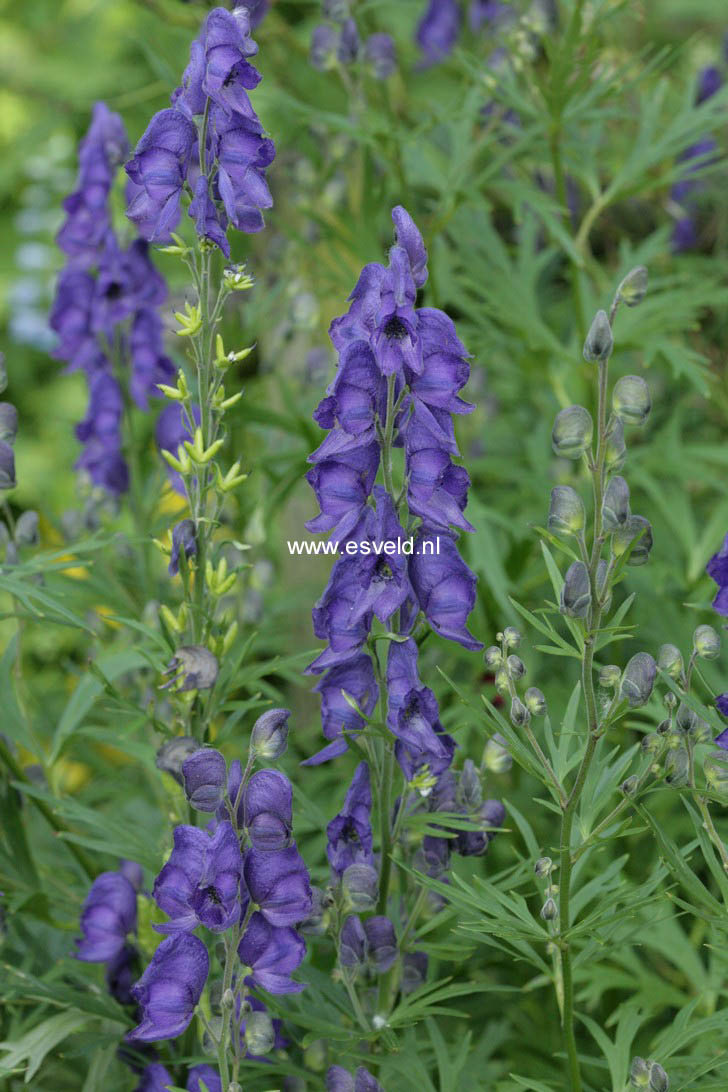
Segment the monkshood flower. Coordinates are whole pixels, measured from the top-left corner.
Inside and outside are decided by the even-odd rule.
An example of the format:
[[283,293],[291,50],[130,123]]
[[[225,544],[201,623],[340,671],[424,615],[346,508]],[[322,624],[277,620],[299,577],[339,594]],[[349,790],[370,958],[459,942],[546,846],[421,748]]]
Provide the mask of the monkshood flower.
[[422,780],[421,791],[430,792],[437,778],[451,765],[455,744],[453,740],[444,730],[439,720],[439,708],[433,692],[422,684],[417,673],[417,645],[410,639],[403,643],[394,642],[390,643],[387,667],[387,684],[388,696],[387,725],[396,738],[395,755],[407,781]]
[[253,848],[247,851],[244,858],[243,875],[250,897],[257,905],[264,918],[273,926],[282,927],[294,925],[304,920],[312,910],[312,893],[307,868],[294,844],[277,852],[269,853]]
[[367,654],[360,654],[342,664],[331,668],[321,679],[314,688],[321,696],[321,712],[323,735],[332,742],[315,755],[305,761],[303,765],[315,765],[344,753],[349,747],[343,732],[357,733],[364,727],[365,721],[344,696],[345,693],[354,699],[359,710],[366,716],[371,715],[377,704],[379,692],[371,659]]
[[189,803],[199,812],[214,813],[222,802],[227,783],[227,769],[225,759],[219,751],[211,748],[203,748],[196,752],[185,760],[182,767],[185,794]]
[[[189,1071],[185,1087],[190,1092],[202,1092],[203,1087],[209,1092],[222,1092],[220,1076],[210,1065],[202,1064],[192,1067]],[[140,1082],[134,1092],[165,1092],[174,1085],[174,1081],[165,1066],[155,1063],[146,1067],[142,1074]]]
[[182,196],[186,186],[193,194],[188,210],[199,237],[218,247],[228,257],[230,252],[227,236],[228,223],[247,234],[259,231],[265,226],[261,210],[269,208],[273,202],[264,175],[275,155],[274,143],[266,137],[248,95],[262,78],[250,61],[259,48],[250,36],[251,23],[248,8],[241,6],[232,11],[215,7],[206,17],[199,37],[191,45],[190,60],[179,87],[171,95],[172,106],[154,115],[126,168],[132,185],[127,213],[145,239],[166,242],[180,221]]
[[140,956],[138,951],[133,945],[125,944],[121,951],[108,962],[105,977],[106,985],[110,995],[123,1005],[129,1005],[133,1003],[132,987],[140,977]]
[[290,974],[299,967],[305,955],[306,947],[304,941],[292,927],[277,927],[271,924],[262,913],[257,912],[252,915],[238,949],[239,958],[245,969],[243,972],[249,985],[264,989],[273,994],[300,992],[305,986],[290,979]]
[[86,418],[75,427],[75,434],[84,445],[84,449],[75,466],[87,472],[92,482],[113,494],[120,494],[128,490],[129,478],[128,467],[122,453],[122,437],[121,426],[124,410],[123,394],[118,382],[108,371],[98,371],[90,380],[90,397]]
[[462,22],[462,14],[458,0],[429,0],[428,6],[416,30],[415,39],[423,53],[423,65],[430,66],[438,63],[445,59],[452,51],[459,35]]
[[[697,246],[698,238],[695,215],[696,207],[692,197],[701,187],[701,181],[692,176],[695,171],[709,162],[709,158],[717,149],[716,141],[710,137],[701,137],[680,155],[679,162],[686,164],[686,171],[683,177],[672,186],[670,192],[671,199],[685,210],[685,214],[678,217],[673,228],[672,247],[677,252],[693,249]],[[695,96],[695,104],[699,105],[709,99],[720,90],[723,80],[719,70],[713,66],[709,66],[700,71]]]
[[369,35],[364,44],[364,57],[371,70],[374,77],[380,80],[385,80],[396,71],[397,63],[396,45],[392,37],[386,33],[380,32]]
[[201,1064],[193,1067],[189,1070],[186,1086],[187,1092],[219,1092],[223,1092],[220,1076],[212,1066],[205,1064]]
[[220,822],[213,835],[198,828],[182,825],[174,829],[174,850],[155,881],[153,895],[159,907],[169,915],[170,921],[153,926],[159,932],[173,934],[190,932],[201,924],[216,934],[224,932],[239,919],[240,912],[239,889],[243,862],[236,832],[229,822]]
[[459,556],[454,538],[443,533],[436,537],[425,533],[418,536],[409,567],[410,577],[419,603],[433,629],[442,636],[459,643],[469,650],[478,650],[484,646],[467,631],[465,623],[474,606],[476,591],[476,578]]
[[183,554],[186,559],[196,556],[197,549],[196,529],[193,519],[186,518],[175,525],[172,531],[172,541],[170,557],[168,568],[170,575],[174,575],[179,572],[180,558]]
[[254,773],[245,789],[243,802],[244,824],[251,842],[256,849],[270,852],[287,848],[291,842],[292,822],[292,787],[290,781],[281,773],[274,770],[264,769]]
[[481,856],[486,853],[490,843],[495,836],[497,829],[502,826],[506,813],[505,808],[500,801],[489,799],[482,803],[473,817],[482,823],[483,830],[458,830],[455,842],[455,850],[462,856]]
[[327,826],[327,855],[333,876],[339,880],[347,868],[356,863],[373,864],[371,816],[372,800],[368,762],[362,761],[357,768],[346,796],[342,810]]
[[182,933],[165,939],[159,946],[140,980],[132,989],[132,997],[141,1005],[142,1017],[140,1024],[125,1036],[128,1040],[151,1042],[175,1038],[183,1033],[190,1024],[208,977],[209,969],[209,956],[204,943],[192,934]]
[[709,561],[706,567],[706,573],[718,584],[718,590],[711,605],[719,614],[728,617],[728,533],[721,548]]
[[326,1075],[326,1092],[385,1092],[384,1088],[376,1078],[363,1066],[358,1067],[354,1076],[341,1066],[335,1065],[329,1068]]
[[125,949],[127,935],[137,932],[137,890],[128,878],[119,872],[104,872],[94,880],[82,908],[80,923],[82,936],[77,943],[76,959],[87,962],[107,962],[117,959]]

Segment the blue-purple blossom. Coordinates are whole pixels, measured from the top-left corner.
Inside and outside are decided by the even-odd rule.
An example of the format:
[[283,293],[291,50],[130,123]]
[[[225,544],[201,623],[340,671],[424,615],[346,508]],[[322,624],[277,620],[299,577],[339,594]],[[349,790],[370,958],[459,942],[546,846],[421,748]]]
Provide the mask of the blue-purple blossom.
[[144,307],[135,314],[129,336],[129,350],[131,361],[130,393],[136,405],[143,410],[147,410],[149,395],[159,395],[158,385],[168,383],[174,375],[174,366],[163,350],[163,324],[158,312],[148,307]]
[[327,826],[327,854],[333,875],[339,880],[350,864],[361,863],[371,865],[373,861],[371,817],[372,800],[368,762],[362,761],[357,768],[348,791],[341,811]]
[[172,542],[170,558],[168,569],[170,575],[175,575],[179,572],[180,558],[183,553],[186,560],[196,555],[197,548],[196,529],[194,520],[187,518],[175,525],[172,531]]
[[120,494],[128,490],[129,478],[128,467],[122,453],[121,423],[124,410],[123,394],[117,380],[109,372],[101,371],[93,374],[89,384],[90,392],[89,404],[86,417],[75,428],[76,437],[84,444],[84,448],[75,466],[87,472],[92,482],[113,494]]
[[486,853],[490,843],[495,836],[498,827],[502,826],[505,816],[505,808],[500,801],[490,799],[483,802],[475,815],[470,817],[482,824],[482,830],[458,830],[456,835],[455,844],[456,851],[463,856],[480,856]]
[[222,1088],[221,1079],[216,1069],[209,1065],[205,1064],[199,1064],[191,1068],[188,1074],[186,1086],[187,1092],[203,1092],[203,1088],[208,1092],[223,1092]]
[[364,57],[376,79],[385,80],[397,69],[397,55],[394,39],[388,33],[374,33],[367,38],[364,45]]
[[173,1085],[173,1080],[169,1072],[166,1067],[158,1063],[153,1063],[145,1068],[141,1075],[140,1081],[134,1092],[168,1092],[169,1087]]
[[82,936],[77,943],[76,959],[86,962],[105,962],[118,958],[124,949],[127,936],[137,930],[137,893],[131,881],[119,872],[103,872],[95,879],[83,904],[80,922]]
[[227,779],[226,763],[222,753],[212,748],[202,748],[187,758],[182,765],[185,794],[189,803],[198,811],[210,813],[215,812],[223,800]]
[[411,581],[420,606],[433,629],[443,637],[458,642],[468,649],[477,650],[483,647],[466,629],[466,621],[475,604],[476,590],[476,578],[460,556],[454,539],[448,534],[434,535],[421,533],[416,541],[409,568]]
[[119,952],[108,961],[105,976],[106,985],[110,995],[123,1005],[129,1005],[133,1003],[132,988],[139,978],[140,966],[140,958],[137,948],[127,943]]
[[354,1077],[341,1066],[335,1065],[328,1069],[326,1077],[326,1092],[384,1092],[383,1087],[364,1066],[359,1066]]
[[159,907],[169,915],[170,921],[154,926],[158,931],[171,934],[189,932],[201,924],[216,933],[222,933],[238,920],[240,913],[239,891],[242,861],[237,835],[229,822],[220,822],[213,835],[199,828],[183,825],[174,828],[174,849],[155,881],[153,895]]
[[423,64],[432,65],[442,61],[452,52],[461,28],[462,16],[458,0],[429,0],[428,6],[417,28],[415,38],[424,55]]
[[411,638],[404,642],[392,642],[389,647],[387,670],[388,707],[386,724],[396,737],[395,756],[407,780],[411,781],[424,772],[436,778],[451,766],[455,743],[440,724],[438,704],[432,691],[420,682],[417,672],[417,646]]
[[205,944],[194,935],[183,933],[165,939],[159,946],[140,980],[132,990],[132,995],[142,1009],[140,1024],[125,1036],[128,1040],[152,1042],[179,1037],[189,1026],[205,985],[209,971],[209,957]]
[[135,190],[126,213],[145,239],[167,243],[181,216],[180,201],[189,166],[197,149],[197,131],[192,121],[179,110],[169,108],[161,111],[153,117],[138,144],[132,158],[125,166]]
[[339,961],[343,967],[352,968],[357,968],[365,964],[368,953],[368,945],[366,935],[361,920],[358,915],[351,915],[344,920],[339,939]]
[[311,886],[307,868],[294,844],[284,849],[273,852],[265,852],[254,847],[245,854],[243,874],[250,897],[258,906],[265,919],[273,926],[282,927],[294,925],[304,920],[310,913],[312,906]]
[[330,669],[320,680],[314,688],[321,696],[321,716],[324,737],[332,742],[315,755],[306,760],[304,765],[315,765],[344,753],[349,747],[343,732],[359,732],[364,726],[364,720],[344,697],[345,692],[351,697],[365,716],[371,715],[378,701],[379,692],[371,659],[368,655],[362,653]]
[[726,534],[722,547],[709,561],[706,567],[706,573],[718,584],[718,590],[711,605],[719,614],[728,617],[728,534]]
[[285,775],[276,770],[264,769],[253,774],[245,788],[243,801],[244,823],[253,846],[260,850],[272,851],[285,849],[290,843],[292,828],[292,786]]
[[380,915],[368,918],[364,923],[364,930],[367,940],[370,960],[377,974],[386,973],[393,965],[397,958],[398,952],[396,936],[393,924],[388,917]]
[[264,989],[273,994],[300,992],[304,987],[290,978],[291,973],[299,967],[305,955],[305,943],[296,931],[289,927],[277,927],[271,924],[263,914],[257,912],[252,915],[237,951],[242,964],[250,970],[246,980],[251,985]]
[[728,692],[724,692],[717,696],[715,702],[716,707],[722,715],[728,717]]

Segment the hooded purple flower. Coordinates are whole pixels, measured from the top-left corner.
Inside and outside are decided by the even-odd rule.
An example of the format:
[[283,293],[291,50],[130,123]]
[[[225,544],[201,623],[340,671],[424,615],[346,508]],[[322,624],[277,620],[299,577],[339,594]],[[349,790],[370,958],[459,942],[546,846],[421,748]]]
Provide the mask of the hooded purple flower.
[[417,646],[411,638],[405,642],[390,644],[387,669],[388,702],[387,725],[396,737],[395,755],[406,778],[411,781],[425,770],[433,777],[439,776],[451,765],[455,743],[440,724],[437,700],[429,688],[422,686],[417,673]]
[[355,863],[373,864],[371,816],[372,800],[368,762],[363,761],[357,768],[346,796],[342,810],[327,826],[327,856],[334,876],[339,880],[346,868]]
[[307,673],[319,673],[327,668],[342,664],[358,655],[370,629],[373,613],[369,612],[361,615],[352,624],[352,615],[358,604],[361,593],[357,558],[343,558],[336,563],[322,597],[314,608],[313,615],[314,632],[318,638],[327,640],[329,645],[307,669]]
[[223,800],[227,779],[227,770],[224,756],[218,751],[212,748],[201,748],[184,761],[182,767],[185,794],[189,803],[199,812],[214,813]]
[[385,916],[374,916],[367,919],[364,923],[364,930],[367,940],[370,960],[373,964],[376,973],[386,973],[396,961],[398,952],[397,943],[394,927],[390,919]]
[[320,752],[305,761],[302,765],[316,765],[345,752],[349,748],[343,732],[359,732],[364,726],[364,721],[344,697],[344,692],[353,697],[364,714],[369,717],[376,706],[379,694],[371,658],[365,654],[361,654],[330,669],[313,689],[321,695],[321,714],[324,737],[332,742]]
[[719,614],[728,617],[728,534],[726,534],[722,547],[709,561],[706,567],[706,573],[718,584],[718,590],[711,605]]
[[265,919],[273,926],[282,927],[293,925],[305,919],[312,909],[312,896],[308,871],[294,843],[285,849],[270,853],[252,847],[245,855],[243,875],[251,898],[258,906]]
[[108,962],[105,977],[106,985],[110,995],[123,1005],[129,1005],[133,1003],[132,988],[138,979],[140,972],[140,959],[138,950],[132,945],[126,943],[121,951]]
[[368,945],[366,935],[360,918],[356,915],[351,915],[344,920],[339,939],[339,961],[343,967],[356,968],[363,966],[367,960],[368,952]]
[[250,975],[246,980],[252,985],[264,989],[273,994],[299,993],[304,987],[290,978],[291,973],[299,967],[305,955],[306,949],[305,943],[295,930],[289,927],[275,927],[259,912],[252,915],[238,949],[238,955],[244,966],[250,968]]
[[478,831],[466,830],[458,830],[456,835],[455,844],[456,851],[462,856],[480,856],[486,853],[490,844],[497,832],[497,828],[501,827],[505,818],[505,808],[500,801],[490,799],[483,802],[474,818],[480,820],[483,829]]
[[376,327],[371,338],[371,342],[380,371],[387,376],[397,372],[405,366],[418,375],[423,369],[421,342],[418,333],[418,320],[415,308],[416,288],[412,275],[408,253],[402,247],[393,246],[389,253],[390,264],[381,283],[379,306],[375,315]]
[[347,344],[341,355],[340,363],[334,380],[327,390],[327,395],[314,413],[314,418],[322,428],[331,429],[337,424],[348,435],[357,436],[368,434],[375,422],[376,414],[382,419],[385,415],[386,385],[376,363],[373,352],[366,341],[358,340]]
[[230,246],[226,235],[228,223],[227,216],[216,204],[210,196],[210,181],[206,175],[199,175],[195,184],[194,195],[189,207],[189,214],[195,222],[196,232],[200,239],[206,239],[217,246],[226,257],[230,258]]
[[255,773],[250,779],[244,793],[244,822],[252,844],[257,849],[265,851],[273,851],[285,849],[290,843],[292,827],[292,787],[285,775],[275,770],[263,769]]
[[716,697],[715,705],[718,710],[723,716],[728,717],[728,693],[722,693]]
[[93,483],[114,494],[126,492],[129,483],[128,468],[122,454],[121,422],[123,414],[123,396],[118,383],[111,374],[101,371],[94,374],[90,381],[90,398],[86,418],[75,427],[76,436],[84,445],[84,449],[75,466],[87,471]]
[[146,1067],[141,1076],[140,1082],[134,1092],[168,1092],[168,1090],[173,1084],[173,1080],[167,1069],[161,1064],[155,1063]]
[[205,1064],[201,1064],[192,1067],[189,1071],[187,1079],[186,1088],[189,1092],[203,1092],[203,1086],[200,1082],[203,1081],[206,1092],[223,1092],[220,1077],[216,1069],[209,1065]]
[[427,9],[417,28],[415,38],[424,55],[423,65],[429,66],[440,62],[451,53],[460,32],[462,20],[462,14],[457,0],[430,0]]
[[341,1066],[335,1065],[329,1068],[326,1077],[326,1092],[384,1092],[383,1086],[377,1081],[365,1067],[361,1066],[356,1070],[356,1074],[353,1078],[350,1073]]
[[132,995],[142,1008],[141,1023],[125,1037],[131,1041],[152,1042],[179,1037],[189,1026],[205,985],[209,971],[209,957],[205,945],[194,935],[183,933],[164,940],[157,949],[141,979],[132,990]]
[[397,65],[397,59],[396,46],[393,38],[388,33],[374,33],[367,38],[364,45],[364,57],[376,79],[385,80],[395,72]]
[[228,118],[220,111],[213,114],[213,133],[215,156],[218,163],[217,185],[225,210],[231,222],[238,230],[248,233],[254,233],[263,229],[264,222],[261,210],[272,207],[272,199],[265,177],[265,171],[275,158],[275,146],[270,139],[263,137],[260,123],[255,116],[251,119],[235,114]]
[[197,546],[195,525],[192,519],[184,519],[174,526],[172,533],[172,546],[168,570],[171,575],[175,575],[179,572],[180,558],[183,551],[186,559],[196,555]]
[[201,114],[204,110],[206,97],[226,114],[239,113],[249,117],[255,116],[246,92],[255,88],[262,77],[248,59],[258,53],[258,47],[250,37],[251,23],[247,6],[238,6],[232,12],[219,7],[212,10],[204,22],[199,40],[193,44],[190,63],[183,78],[183,86],[172,98],[179,106],[189,108],[191,113]]
[[197,132],[192,121],[179,110],[172,108],[156,113],[139,142],[132,158],[126,165],[127,173],[136,189],[126,213],[146,239],[167,242],[180,217],[180,199],[189,166],[197,147]]
[[475,530],[463,514],[467,501],[470,478],[464,467],[453,464],[449,453],[438,445],[438,440],[420,420],[419,415],[415,413],[408,424],[405,442],[408,474],[407,495],[410,512],[420,517],[426,530],[447,532],[452,526],[469,532]]
[[155,310],[146,307],[139,310],[134,318],[129,337],[129,348],[132,370],[129,387],[132,398],[140,409],[147,410],[149,395],[159,397],[158,384],[170,383],[175,371],[173,363],[163,352],[163,326],[161,318]]
[[174,829],[174,849],[155,881],[153,895],[159,907],[169,915],[170,921],[155,926],[156,931],[173,934],[189,932],[201,924],[217,934],[223,932],[238,920],[240,913],[239,890],[242,861],[237,835],[229,822],[220,822],[213,835],[198,828],[182,825]]
[[[353,440],[337,429],[323,443],[327,445],[322,458],[323,445],[308,461],[316,460],[315,464],[305,477],[315,492],[321,510],[320,515],[306,522],[307,529],[314,532],[332,531],[334,536],[343,539],[349,535],[360,517],[375,480],[380,458],[379,446],[372,440],[363,444],[357,438]],[[332,443],[326,443],[333,437],[337,442],[338,452]],[[346,437],[346,443],[339,442],[341,437]]]
[[415,285],[418,289],[425,284],[428,276],[427,263],[427,252],[420,232],[407,210],[402,206],[395,206],[392,211],[392,218],[395,230],[395,245],[403,249],[408,257],[411,273]]
[[120,956],[124,949],[127,935],[137,931],[137,897],[135,888],[127,877],[118,872],[104,872],[95,879],[84,902],[81,914],[80,927],[83,935],[77,942],[76,959],[87,962],[105,962],[113,960]]
[[437,535],[421,534],[415,544],[414,554],[410,559],[409,569],[410,577],[419,604],[432,628],[443,637],[458,642],[468,649],[477,650],[483,647],[466,629],[466,621],[475,604],[475,593],[476,578],[460,557],[454,539],[446,534]]
[[68,362],[70,371],[80,367],[90,374],[108,365],[106,359],[98,344],[92,325],[92,316],[95,297],[95,280],[90,273],[70,267],[62,270],[59,276],[49,322],[59,339],[53,355]]
[[114,236],[110,233],[99,262],[92,315],[92,324],[94,329],[103,333],[109,338],[113,336],[114,327],[140,309],[154,307],[164,302],[167,293],[164,280],[149,259],[147,242],[138,238],[125,251],[120,248]]

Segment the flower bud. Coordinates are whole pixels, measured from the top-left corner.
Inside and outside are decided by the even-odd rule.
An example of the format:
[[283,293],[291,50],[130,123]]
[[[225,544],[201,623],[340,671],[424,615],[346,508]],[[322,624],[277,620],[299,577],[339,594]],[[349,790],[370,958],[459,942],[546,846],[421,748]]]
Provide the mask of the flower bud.
[[485,650],[484,659],[487,665],[493,667],[497,667],[502,663],[503,657],[501,649],[497,645],[492,645]]
[[627,564],[634,566],[642,565],[646,563],[653,545],[652,529],[648,519],[638,515],[632,515],[628,519],[626,524],[615,532],[612,539],[612,549],[615,557],[619,557],[634,544]]
[[218,673],[218,662],[213,653],[202,645],[179,647],[174,656],[170,661],[164,674],[169,677],[162,689],[174,688],[176,692],[210,689],[215,683]]
[[510,713],[510,719],[513,725],[519,727],[527,724],[530,719],[530,713],[520,698],[516,697],[512,701]]
[[634,655],[627,664],[622,677],[620,689],[620,696],[627,701],[632,708],[640,707],[648,701],[653,689],[656,673],[656,663],[652,656],[645,652],[641,652]]
[[368,947],[369,957],[373,964],[376,974],[384,973],[392,967],[397,958],[397,942],[394,927],[389,918],[385,916],[375,916],[368,919],[364,924],[364,930]]
[[0,490],[9,490],[14,488],[17,484],[15,473],[15,467],[14,454],[12,448],[6,443],[0,440]]
[[591,592],[589,574],[587,567],[583,562],[573,562],[566,573],[564,585],[561,590],[561,597],[560,608],[562,613],[570,617],[586,617],[591,604]]
[[652,1061],[649,1064],[649,1092],[668,1092],[669,1088],[669,1079],[667,1074],[663,1067],[656,1062]]
[[622,422],[619,418],[614,418],[607,434],[605,448],[605,466],[608,473],[622,468],[626,457],[626,446],[624,438],[624,430]]
[[312,908],[307,918],[297,926],[298,931],[306,935],[319,936],[324,935],[327,931],[331,898],[320,888],[312,885]]
[[547,705],[545,697],[541,690],[536,687],[529,687],[524,694],[524,700],[526,707],[531,715],[536,716],[541,716],[545,715],[547,709]]
[[605,360],[610,356],[613,348],[614,341],[612,329],[607,314],[604,310],[599,310],[594,317],[586,338],[583,349],[583,355],[585,360],[590,363]]
[[682,747],[669,750],[665,759],[665,780],[670,784],[676,787],[681,787],[687,784],[689,773],[689,758],[687,750]]
[[728,753],[723,750],[715,750],[706,756],[703,764],[703,768],[708,788],[722,794],[728,794]]
[[157,768],[171,775],[180,785],[184,784],[182,771],[185,760],[191,755],[199,750],[199,744],[194,738],[184,736],[174,738],[164,743],[157,753],[155,761]]
[[595,580],[597,596],[600,601],[605,612],[609,611],[612,599],[612,591],[606,587],[609,569],[607,563],[604,559],[599,559]]
[[685,703],[681,702],[677,710],[676,719],[677,726],[684,732],[690,732],[693,728],[698,719],[696,714]]
[[650,733],[642,737],[641,746],[643,752],[650,754],[656,754],[662,749],[662,742],[660,736],[655,733]]
[[585,408],[579,405],[573,405],[560,411],[555,420],[552,433],[552,444],[554,452],[558,455],[566,458],[577,459],[591,448],[593,433],[593,422],[590,414]]
[[693,646],[696,653],[700,658],[710,660],[718,658],[720,654],[720,638],[714,627],[704,624],[697,627],[693,636]]
[[651,400],[649,390],[645,381],[640,376],[624,376],[619,379],[615,385],[612,397],[612,406],[614,414],[625,424],[642,425],[646,421],[651,409]]
[[558,914],[558,908],[555,900],[549,896],[543,905],[540,911],[540,915],[543,920],[548,921],[554,920]]
[[516,649],[520,645],[522,638],[520,631],[514,627],[508,625],[503,632],[503,638],[506,648]]
[[188,801],[195,810],[207,813],[214,813],[222,801],[225,793],[227,778],[226,762],[222,754],[213,748],[201,748],[184,760],[182,768],[185,794]]
[[638,775],[632,775],[622,783],[620,787],[622,792],[627,795],[631,795],[636,790],[639,780]]
[[275,1033],[271,1017],[266,1011],[253,1011],[247,1017],[245,1023],[245,1042],[249,1055],[264,1056],[272,1050],[275,1042]]
[[630,515],[630,492],[627,483],[623,477],[617,475],[610,480],[605,491],[602,507],[602,516],[604,530],[610,533],[625,525]]
[[371,910],[376,904],[378,893],[378,872],[368,864],[354,862],[345,869],[342,878],[342,892],[348,908],[357,913]]
[[32,510],[27,510],[20,515],[16,523],[14,536],[16,545],[20,547],[37,545],[39,541],[39,518],[38,513]]
[[621,669],[616,665],[606,665],[600,669],[599,678],[599,684],[605,689],[613,689],[618,685],[621,679]]
[[484,750],[484,764],[486,769],[491,772],[497,774],[506,772],[511,769],[513,761],[505,740],[498,732],[487,741]]
[[660,722],[657,727],[656,731],[658,735],[664,735],[671,731],[672,726],[672,722],[670,718],[667,718]]
[[712,740],[712,729],[708,722],[697,716],[696,721],[690,733],[692,740],[695,745],[704,744],[709,744]]
[[424,984],[427,979],[428,958],[425,952],[411,952],[404,955],[402,971],[401,988],[404,994],[410,993]]
[[478,772],[472,760],[466,759],[458,781],[456,793],[456,802],[470,813],[477,810],[482,802],[482,789]]
[[636,1056],[632,1061],[630,1069],[630,1083],[633,1088],[640,1089],[647,1089],[649,1084],[649,1065],[643,1058]]
[[574,489],[568,486],[557,486],[552,489],[549,513],[547,523],[548,529],[558,534],[574,535],[580,533],[585,528],[585,509],[582,499]]
[[16,407],[13,404],[5,402],[0,402],[0,440],[9,445],[13,445],[17,434],[18,422],[18,415]]
[[543,878],[549,875],[553,866],[552,858],[545,856],[536,860],[534,867],[534,871],[537,877]]
[[624,277],[617,290],[616,297],[630,307],[635,307],[644,299],[648,286],[648,269],[644,266],[636,266]]
[[507,669],[511,679],[518,680],[522,678],[526,672],[525,666],[522,660],[516,655],[510,655],[507,659]]
[[669,643],[661,645],[658,656],[658,666],[675,680],[681,678],[684,670],[684,664],[682,656],[679,650],[675,645]]
[[258,718],[251,731],[249,746],[250,751],[257,758],[268,760],[274,760],[282,756],[287,749],[288,727],[287,723],[291,711],[281,708],[269,709]]
[[339,957],[342,966],[351,968],[363,966],[366,960],[368,950],[367,939],[360,919],[356,914],[346,918],[341,931],[339,946]]
[[222,994],[220,1000],[220,1004],[223,1009],[227,1009],[229,1010],[233,1008],[235,1004],[235,996],[231,988],[227,988]]
[[503,694],[507,694],[510,689],[510,679],[507,671],[503,666],[496,671],[495,678],[495,687],[498,693]]

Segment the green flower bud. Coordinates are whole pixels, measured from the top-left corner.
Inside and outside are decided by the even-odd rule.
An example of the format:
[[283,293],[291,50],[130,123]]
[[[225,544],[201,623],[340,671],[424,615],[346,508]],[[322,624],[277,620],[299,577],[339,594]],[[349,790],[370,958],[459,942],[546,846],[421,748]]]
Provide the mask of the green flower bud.
[[662,748],[662,741],[659,735],[655,733],[650,733],[642,737],[641,746],[643,752],[650,754],[657,754]]
[[564,584],[561,590],[561,598],[560,609],[562,613],[570,617],[584,617],[588,613],[591,603],[591,594],[589,574],[586,565],[582,562],[573,562],[567,571]]
[[510,679],[507,671],[503,666],[496,671],[495,678],[495,687],[498,693],[505,694],[510,691]]
[[546,712],[547,706],[545,696],[539,688],[535,687],[531,687],[526,690],[524,697],[525,704],[529,712],[534,716],[543,716]]
[[612,599],[612,592],[606,588],[608,569],[607,562],[602,559],[598,563],[595,582],[597,595],[602,602],[604,611],[608,612]]
[[513,759],[507,747],[506,741],[499,733],[495,733],[487,742],[484,749],[484,765],[490,772],[498,774],[506,772],[512,767]]
[[656,1062],[651,1061],[649,1075],[649,1092],[668,1092],[669,1088],[669,1079],[667,1074],[663,1067]]
[[512,701],[510,713],[510,718],[513,725],[519,727],[525,725],[530,719],[530,713],[520,698],[516,697]]
[[622,792],[627,795],[631,795],[636,790],[639,780],[638,775],[632,775],[622,783],[620,787]]
[[231,988],[227,988],[222,994],[220,1002],[223,1009],[231,1010],[235,1004],[235,996]]
[[553,866],[552,858],[545,856],[536,860],[534,867],[534,871],[537,877],[543,878],[549,875]]
[[304,1062],[306,1067],[317,1073],[322,1073],[327,1068],[328,1056],[327,1042],[322,1039],[318,1039],[309,1043],[304,1050]]
[[692,739],[695,745],[702,744],[706,744],[712,742],[712,729],[708,722],[698,716],[691,732]]
[[472,760],[466,759],[458,781],[456,792],[456,802],[468,812],[474,812],[479,808],[482,802],[482,789],[478,772]]
[[637,266],[630,271],[621,282],[617,290],[616,297],[630,307],[637,306],[645,297],[648,286],[648,269],[644,266]]
[[656,663],[652,656],[645,652],[641,652],[634,655],[628,663],[623,674],[620,689],[620,694],[622,698],[627,700],[630,706],[634,708],[642,706],[648,701],[653,689],[656,673]]
[[585,341],[583,349],[584,359],[588,362],[604,361],[610,356],[613,348],[614,340],[612,330],[607,313],[603,310],[598,310],[593,320]]
[[591,448],[593,433],[593,422],[590,414],[583,406],[573,405],[559,412],[555,420],[552,433],[552,446],[556,454],[571,459],[579,459],[585,452]]
[[620,668],[616,665],[606,665],[600,669],[599,680],[599,684],[605,689],[613,689],[619,684],[622,672]]
[[503,639],[507,648],[516,648],[521,644],[522,636],[519,630],[512,626],[507,626],[503,632]]
[[507,667],[510,677],[515,680],[518,680],[524,676],[526,672],[525,666],[522,660],[516,655],[510,655],[507,659]]
[[646,563],[653,545],[652,529],[648,519],[638,515],[633,515],[628,518],[626,525],[614,532],[612,540],[612,549],[615,557],[619,557],[627,551],[635,540],[637,540],[630,554],[628,564],[634,566],[642,565]]
[[728,752],[721,750],[715,750],[706,756],[703,766],[706,781],[709,788],[723,795],[728,795]]
[[586,520],[584,504],[578,493],[572,488],[568,486],[555,486],[551,492],[551,498],[547,524],[549,530],[559,534],[575,535],[584,530]]
[[499,666],[501,663],[503,658],[501,649],[497,645],[492,645],[485,650],[484,657],[485,662],[488,666],[495,667]]
[[676,722],[681,731],[686,732],[691,732],[697,721],[697,715],[688,706],[681,702],[678,708],[676,718]]
[[687,784],[689,775],[689,758],[687,750],[683,747],[668,750],[665,760],[665,780],[675,787],[681,787]]
[[661,721],[658,725],[656,731],[660,735],[664,735],[671,731],[672,727],[672,720],[668,718]]
[[643,1058],[636,1056],[632,1061],[630,1069],[630,1083],[633,1088],[640,1089],[647,1089],[649,1084],[649,1074],[650,1072],[649,1065]]
[[540,911],[540,915],[543,920],[548,921],[554,920],[558,914],[558,908],[554,898],[549,897],[543,905]]
[[15,528],[15,542],[17,546],[34,546],[39,544],[39,517],[37,512],[33,510],[27,510],[18,517]]
[[342,878],[342,891],[347,907],[356,913],[365,912],[374,908],[376,904],[378,895],[378,872],[369,865],[361,862],[354,862],[345,869]]
[[674,645],[668,643],[661,646],[658,656],[658,666],[672,678],[676,680],[682,677],[684,669],[684,664],[682,656],[678,648]]
[[266,1011],[252,1011],[248,1016],[245,1022],[245,1043],[249,1053],[258,1056],[265,1055],[272,1050],[275,1042],[275,1034],[271,1017]]
[[624,428],[620,418],[614,418],[607,434],[605,448],[605,466],[608,473],[618,470],[623,466],[626,456],[626,446],[624,438]]
[[608,483],[604,496],[602,507],[603,526],[605,531],[612,532],[625,525],[630,515],[630,493],[628,485],[624,478],[620,476],[615,476]]
[[645,381],[640,376],[624,376],[619,379],[615,385],[612,397],[612,406],[614,414],[621,419],[624,424],[642,425],[646,421],[651,409],[651,400],[649,390]]
[[693,636],[693,646],[695,651],[700,658],[709,660],[716,659],[720,653],[720,637],[714,628],[706,623],[697,627]]

